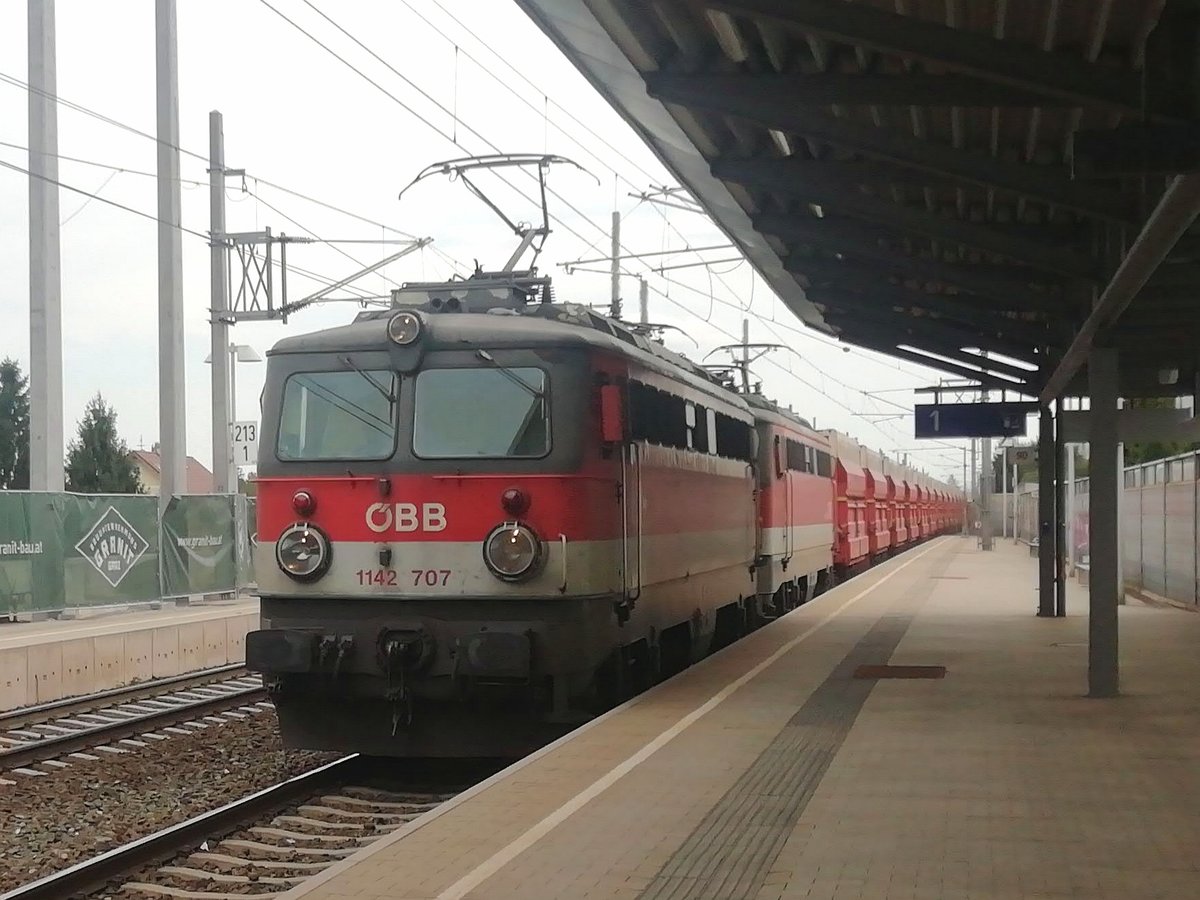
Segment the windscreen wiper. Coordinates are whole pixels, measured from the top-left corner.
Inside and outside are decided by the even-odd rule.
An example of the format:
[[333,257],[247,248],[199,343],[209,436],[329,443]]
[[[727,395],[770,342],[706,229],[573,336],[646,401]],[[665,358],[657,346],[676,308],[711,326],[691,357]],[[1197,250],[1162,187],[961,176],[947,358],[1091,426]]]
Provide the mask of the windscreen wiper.
[[517,374],[496,361],[490,352],[479,348],[476,352],[477,357],[487,362],[535,398],[543,401],[545,396],[543,391],[529,384]]
[[395,405],[396,398],[393,392],[378,381],[369,373],[359,367],[351,360],[349,356],[341,356],[338,360],[348,368],[356,372],[384,396],[390,404]]

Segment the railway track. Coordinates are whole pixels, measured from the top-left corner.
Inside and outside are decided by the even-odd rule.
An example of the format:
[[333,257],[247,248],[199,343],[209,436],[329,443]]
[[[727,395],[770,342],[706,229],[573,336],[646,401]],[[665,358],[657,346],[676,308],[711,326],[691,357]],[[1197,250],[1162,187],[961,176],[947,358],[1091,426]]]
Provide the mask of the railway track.
[[376,762],[352,755],[108,852],[0,896],[0,900],[64,900],[97,892],[134,899],[185,896],[191,898],[266,897],[282,893],[443,803],[483,775],[479,769],[458,773],[459,780],[434,784],[418,776],[402,787],[377,787]]
[[0,771],[24,770],[28,774],[45,774],[27,767],[96,748],[119,752],[122,740],[137,745],[136,738],[159,729],[201,724],[205,718],[219,715],[241,715],[270,706],[260,679],[238,664],[136,685],[21,709],[0,716]]

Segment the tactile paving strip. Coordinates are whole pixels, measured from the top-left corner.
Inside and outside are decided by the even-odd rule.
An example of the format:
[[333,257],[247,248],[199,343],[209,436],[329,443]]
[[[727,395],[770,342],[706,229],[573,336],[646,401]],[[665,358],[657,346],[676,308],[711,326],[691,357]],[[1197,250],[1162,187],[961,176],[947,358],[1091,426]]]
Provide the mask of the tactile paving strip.
[[883,665],[861,665],[855,670],[854,677],[858,679],[939,679],[944,677],[946,673],[946,668],[942,666],[929,666],[907,665],[903,666]]
[[682,900],[686,898],[754,898],[854,723],[875,682],[853,677],[859,667],[890,657],[907,630],[924,595],[924,589],[916,585],[895,605],[906,610],[903,614],[884,614],[791,718],[778,735],[698,825],[640,895],[647,900]]

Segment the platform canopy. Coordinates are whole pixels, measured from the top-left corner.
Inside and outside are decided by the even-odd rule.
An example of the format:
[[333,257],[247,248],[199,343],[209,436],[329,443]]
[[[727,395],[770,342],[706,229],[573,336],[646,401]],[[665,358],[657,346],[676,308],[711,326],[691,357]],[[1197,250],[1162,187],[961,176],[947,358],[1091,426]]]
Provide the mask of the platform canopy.
[[1200,344],[1200,229],[1192,223],[1200,206],[1199,3],[1189,0],[516,0],[632,126],[806,324],[847,341],[997,388],[1015,389],[1047,400],[1064,393],[1086,393],[1085,364],[1092,344],[1119,348],[1123,395],[1192,393]]

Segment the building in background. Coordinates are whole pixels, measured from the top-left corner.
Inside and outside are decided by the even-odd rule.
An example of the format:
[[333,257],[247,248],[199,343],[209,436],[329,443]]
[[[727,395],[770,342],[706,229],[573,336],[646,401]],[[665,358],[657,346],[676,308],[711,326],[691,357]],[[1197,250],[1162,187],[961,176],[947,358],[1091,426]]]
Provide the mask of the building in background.
[[[161,480],[161,458],[156,445],[153,450],[134,450],[129,454],[137,467],[140,480],[146,494],[157,496],[160,492]],[[213,473],[193,457],[186,457],[186,479],[185,494],[212,494],[214,487]]]

